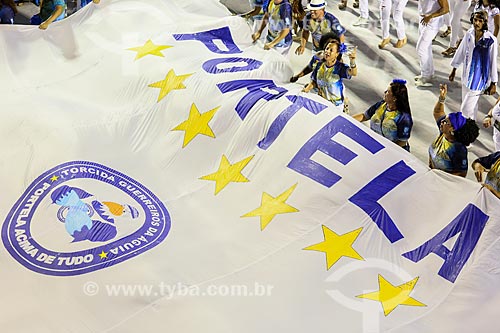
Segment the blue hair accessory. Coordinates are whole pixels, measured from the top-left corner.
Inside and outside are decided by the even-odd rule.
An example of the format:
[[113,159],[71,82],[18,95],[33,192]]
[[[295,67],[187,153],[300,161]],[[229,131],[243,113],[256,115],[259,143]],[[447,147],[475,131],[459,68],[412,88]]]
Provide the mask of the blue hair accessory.
[[338,52],[342,54],[347,52],[347,46],[343,43],[341,43],[339,47],[339,48]]
[[467,120],[468,119],[463,116],[462,112],[453,112],[455,113],[450,113],[449,112],[448,117],[453,128],[453,129],[458,130],[462,128],[465,124]]
[[408,82],[406,80],[398,78],[394,78],[396,79],[393,79],[392,83],[395,83],[404,85]]

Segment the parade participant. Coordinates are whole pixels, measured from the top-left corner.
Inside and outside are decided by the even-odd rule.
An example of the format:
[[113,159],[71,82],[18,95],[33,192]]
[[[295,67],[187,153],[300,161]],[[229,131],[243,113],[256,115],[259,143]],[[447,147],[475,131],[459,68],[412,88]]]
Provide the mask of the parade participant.
[[269,24],[268,31],[265,44],[263,49],[268,50],[273,48],[283,55],[287,55],[292,43],[292,37],[291,33],[292,23],[292,10],[291,5],[288,0],[270,0],[264,8],[264,15],[262,23],[258,31],[251,36],[255,43],[260,37],[265,27]]
[[500,101],[500,97],[496,102],[495,104],[489,111],[485,117],[483,121],[483,126],[486,128],[493,126],[493,141],[495,145],[495,151],[500,151],[500,107],[499,103]]
[[407,37],[405,31],[405,26],[403,18],[403,12],[408,0],[380,0],[380,19],[382,30],[382,41],[377,45],[381,49],[390,43],[389,31],[390,25],[389,20],[392,12],[393,19],[396,29],[398,40],[394,47],[399,48],[404,46],[407,42]]
[[16,5],[13,0],[1,0],[0,3],[0,24],[13,24],[14,22],[14,17],[18,11],[17,10]]
[[294,35],[295,33],[294,40],[298,40],[300,41],[302,35],[303,25],[303,21],[305,17],[306,14],[304,5],[302,0],[291,0],[292,8],[293,30]]
[[474,12],[485,11],[488,15],[488,31],[492,33],[497,39],[500,28],[500,17],[499,0],[478,0],[474,8]]
[[420,65],[420,75],[415,76],[415,83],[417,87],[428,87],[433,85],[431,81],[434,74],[434,70],[432,50],[432,41],[439,31],[442,24],[442,16],[449,12],[448,1],[446,0],[420,0],[418,3],[418,8],[421,19],[419,25],[419,35],[416,46],[418,56]]
[[461,21],[465,13],[470,6],[472,0],[449,0],[450,13],[449,14],[449,22],[450,26],[448,28],[441,36],[445,35],[444,38],[449,34],[445,34],[449,31],[451,35],[450,38],[449,47],[441,53],[447,57],[452,57],[455,53],[458,46],[463,38],[464,34],[462,26]]
[[307,7],[309,10],[304,19],[304,28],[302,32],[302,37],[299,45],[295,52],[298,56],[304,53],[306,44],[310,34],[312,35],[313,52],[320,51],[319,41],[322,35],[328,32],[332,32],[337,34],[339,41],[344,42],[344,35],[346,31],[335,16],[329,13],[325,12],[326,2],[323,0],[312,0]]
[[429,147],[429,167],[432,169],[438,169],[448,173],[464,177],[466,176],[468,167],[467,152],[467,146],[476,140],[479,134],[479,129],[474,120],[464,117],[461,112],[457,112],[446,114],[444,111],[444,105],[447,93],[447,88],[446,84],[440,84],[440,95],[438,100],[435,105],[433,114],[440,131],[439,135]]
[[51,23],[64,19],[65,15],[66,5],[64,0],[41,0],[40,5],[40,18],[42,23],[39,25],[39,29],[46,30]]
[[336,39],[327,44],[324,53],[324,61],[318,63],[314,69],[311,77],[311,81],[303,90],[303,92],[309,92],[314,88],[318,88],[318,94],[331,102],[337,106],[344,106],[344,92],[343,79],[349,79],[353,76],[357,76],[357,69],[355,61],[356,55],[356,48],[349,54],[350,66],[341,62],[342,54],[347,51],[346,45],[339,43]]
[[[348,0],[341,0],[339,4],[338,3],[338,8],[341,10],[345,10],[347,7]],[[354,0],[353,4],[353,8],[356,8],[360,7],[360,2],[363,0],[359,1],[360,0]]]
[[497,40],[487,29],[487,14],[484,12],[476,12],[471,15],[471,22],[474,26],[466,32],[464,38],[451,62],[452,70],[449,76],[449,81],[454,81],[457,67],[463,64],[462,77],[462,97],[461,112],[467,117],[476,119],[479,98],[481,94],[490,95],[496,93],[496,84],[498,80],[497,63],[497,59],[498,49]]
[[487,172],[483,185],[493,193],[496,197],[500,198],[500,151],[496,151],[496,152],[486,156],[476,159],[471,166],[475,173],[476,178],[478,182],[483,183],[483,173]]
[[406,81],[401,79],[394,79],[389,85],[387,89],[384,93],[384,99],[376,103],[363,113],[357,114],[352,117],[361,122],[370,120],[370,128],[374,131],[379,134],[407,150],[410,151],[410,147],[408,142],[413,124],[410,106],[408,98],[408,91],[406,85]]
[[327,44],[334,40],[338,40],[338,36],[334,33],[330,32],[323,35],[320,40],[320,49],[322,50],[314,54],[307,66],[302,69],[302,71],[295,75],[290,78],[290,82],[296,82],[300,78],[312,72],[317,63],[323,60],[324,49]]
[[[360,0],[358,4],[360,17],[359,15],[358,19],[351,25],[358,27],[364,26],[368,26],[369,22],[369,11],[368,0]],[[357,3],[355,2],[352,7],[358,8],[354,6]]]

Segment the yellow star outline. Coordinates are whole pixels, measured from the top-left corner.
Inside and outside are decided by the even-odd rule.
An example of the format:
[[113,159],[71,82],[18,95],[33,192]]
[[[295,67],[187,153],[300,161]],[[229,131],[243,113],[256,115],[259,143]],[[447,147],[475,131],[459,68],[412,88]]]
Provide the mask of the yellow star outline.
[[102,251],[99,255],[100,258],[103,259],[107,258],[107,254],[109,253],[105,252],[104,251],[103,249]]
[[220,163],[219,168],[216,172],[202,177],[199,179],[206,180],[212,180],[216,182],[215,195],[216,195],[231,182],[250,182],[241,172],[245,167],[252,159],[254,155],[248,157],[238,162],[231,164],[225,155],[223,155]]
[[191,107],[189,116],[187,120],[178,125],[171,130],[185,131],[184,139],[183,144],[183,148],[192,140],[198,135],[200,134],[215,138],[215,135],[212,130],[208,124],[212,119],[215,114],[220,107],[217,107],[202,114],[199,111],[194,102]]
[[426,305],[415,299],[409,296],[418,281],[419,277],[404,283],[398,286],[394,286],[381,275],[378,275],[379,287],[379,291],[374,292],[357,296],[355,297],[369,299],[381,302],[385,316],[388,316],[398,305],[419,306],[426,306]]
[[161,57],[165,57],[164,56],[161,52],[162,50],[167,49],[172,47],[173,46],[165,45],[155,45],[150,39],[142,46],[141,46],[129,48],[127,50],[133,51],[137,52],[137,54],[134,60],[134,61],[139,59],[147,55],[152,55]]
[[324,252],[326,256],[327,271],[342,257],[348,257],[360,260],[364,260],[352,246],[355,240],[356,240],[363,228],[359,228],[350,232],[340,235],[339,235],[327,227],[323,225],[322,228],[323,229],[324,241],[304,248],[304,250],[310,250]]
[[250,212],[241,217],[249,217],[260,216],[261,231],[265,229],[266,227],[277,214],[290,213],[294,212],[298,212],[299,210],[289,205],[285,202],[296,188],[297,184],[295,184],[284,192],[275,198],[267,193],[263,192],[261,200],[261,206]]
[[54,175],[49,179],[53,182],[57,181],[59,177],[55,175]]
[[166,75],[164,80],[158,81],[154,83],[149,84],[148,87],[156,88],[160,88],[160,91],[157,102],[161,101],[165,96],[173,90],[185,89],[186,88],[183,83],[183,81],[193,74],[181,75],[177,76],[172,68]]

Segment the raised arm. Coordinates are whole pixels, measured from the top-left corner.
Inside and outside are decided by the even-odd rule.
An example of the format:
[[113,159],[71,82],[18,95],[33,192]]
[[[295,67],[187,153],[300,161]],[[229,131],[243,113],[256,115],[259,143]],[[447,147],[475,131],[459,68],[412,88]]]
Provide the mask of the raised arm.
[[447,93],[447,85],[445,84],[440,84],[440,93],[439,98],[434,107],[433,114],[435,121],[446,115],[444,109],[444,105]]
[[355,60],[356,58],[356,51],[357,47],[353,47],[355,48],[348,54],[348,56],[350,60],[350,67],[348,71],[350,76],[356,76],[357,74],[357,68]]

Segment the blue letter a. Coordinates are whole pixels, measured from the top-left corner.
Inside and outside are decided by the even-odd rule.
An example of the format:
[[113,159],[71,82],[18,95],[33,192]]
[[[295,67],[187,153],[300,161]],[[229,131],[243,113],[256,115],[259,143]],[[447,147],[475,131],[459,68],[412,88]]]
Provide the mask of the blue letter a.
[[[485,214],[475,205],[469,204],[455,219],[434,237],[419,247],[412,251],[403,254],[403,256],[415,262],[420,261],[429,254],[433,253],[444,259],[444,263],[437,274],[453,283],[456,279],[475,247],[479,239],[489,217]],[[458,233],[460,233],[452,250],[448,250],[443,244]]]

